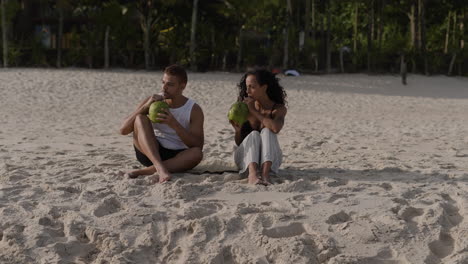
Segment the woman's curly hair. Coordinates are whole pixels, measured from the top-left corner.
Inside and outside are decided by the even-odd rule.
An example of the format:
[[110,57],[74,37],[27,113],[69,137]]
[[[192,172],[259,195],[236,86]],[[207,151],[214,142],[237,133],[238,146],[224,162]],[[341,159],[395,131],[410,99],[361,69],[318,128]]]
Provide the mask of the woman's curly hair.
[[249,75],[255,76],[257,81],[259,85],[267,85],[267,89],[266,92],[269,99],[278,104],[286,105],[287,103],[286,99],[287,95],[283,87],[279,84],[279,80],[274,74],[269,71],[262,69],[246,72],[237,86],[239,90],[238,101],[242,101],[248,96],[247,92],[246,79]]

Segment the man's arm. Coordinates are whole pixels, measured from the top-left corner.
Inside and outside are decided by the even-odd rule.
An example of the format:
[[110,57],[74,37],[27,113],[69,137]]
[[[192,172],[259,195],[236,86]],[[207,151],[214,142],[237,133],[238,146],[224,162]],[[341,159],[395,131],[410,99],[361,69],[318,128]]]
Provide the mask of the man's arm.
[[147,114],[149,110],[149,107],[153,101],[159,101],[163,100],[163,97],[159,95],[154,95],[148,97],[141,102],[137,107],[135,111],[127,117],[125,118],[120,128],[120,134],[125,135],[127,135],[133,132],[134,128],[134,123],[137,115],[142,114]]
[[[204,122],[204,116],[203,112],[201,108],[198,104],[195,104],[192,109],[190,119],[189,130],[185,129],[179,122],[173,122],[171,127],[175,130],[177,134],[181,139],[183,143],[189,147],[198,147],[203,148],[204,142],[204,132],[203,128]],[[176,121],[173,117],[170,118]]]

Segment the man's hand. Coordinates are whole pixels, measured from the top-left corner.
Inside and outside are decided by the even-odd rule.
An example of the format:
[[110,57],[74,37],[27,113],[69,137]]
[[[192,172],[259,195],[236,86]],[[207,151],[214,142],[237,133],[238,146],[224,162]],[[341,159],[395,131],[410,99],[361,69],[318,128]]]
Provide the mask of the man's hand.
[[154,102],[157,101],[161,101],[165,98],[164,97],[158,94],[153,94],[155,95],[150,96],[146,102],[144,106],[145,112],[148,112],[149,110],[150,105]]
[[174,129],[178,124],[178,122],[174,117],[171,112],[167,109],[166,110],[165,108],[164,113],[159,113],[157,119],[161,122],[159,123],[165,124]]

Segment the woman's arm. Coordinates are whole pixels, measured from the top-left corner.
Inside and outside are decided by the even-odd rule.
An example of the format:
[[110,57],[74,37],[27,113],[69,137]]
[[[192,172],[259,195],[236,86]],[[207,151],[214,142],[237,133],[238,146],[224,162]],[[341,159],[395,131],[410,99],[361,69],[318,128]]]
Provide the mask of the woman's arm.
[[254,102],[250,101],[251,100],[246,100],[249,107],[250,114],[258,120],[260,121],[261,125],[261,127],[265,127],[269,129],[274,133],[279,133],[282,128],[284,124],[285,117],[287,112],[287,108],[283,105],[281,105],[276,109],[272,111],[273,118],[263,115],[256,109],[255,110]]
[[284,106],[282,106],[272,112],[273,118],[262,116],[261,122],[262,126],[267,128],[271,130],[272,132],[276,134],[280,132],[284,125],[285,117],[287,112],[287,108]]
[[241,134],[241,129],[240,125],[239,125],[236,123],[232,121],[230,121],[230,123],[233,127],[235,131],[235,139],[234,137],[236,145],[238,146],[240,145],[242,141]]

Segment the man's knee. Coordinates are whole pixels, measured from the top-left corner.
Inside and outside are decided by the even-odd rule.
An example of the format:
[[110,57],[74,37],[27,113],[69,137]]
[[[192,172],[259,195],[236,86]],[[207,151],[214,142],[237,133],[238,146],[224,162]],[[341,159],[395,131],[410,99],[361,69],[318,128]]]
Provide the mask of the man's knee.
[[143,122],[147,122],[147,120],[149,120],[147,116],[142,114],[138,114],[135,118],[135,123],[133,124],[137,125],[138,124],[142,124]]
[[191,149],[190,147],[191,154],[193,159],[197,164],[200,163],[203,158],[203,152],[201,148],[199,147],[192,147]]

